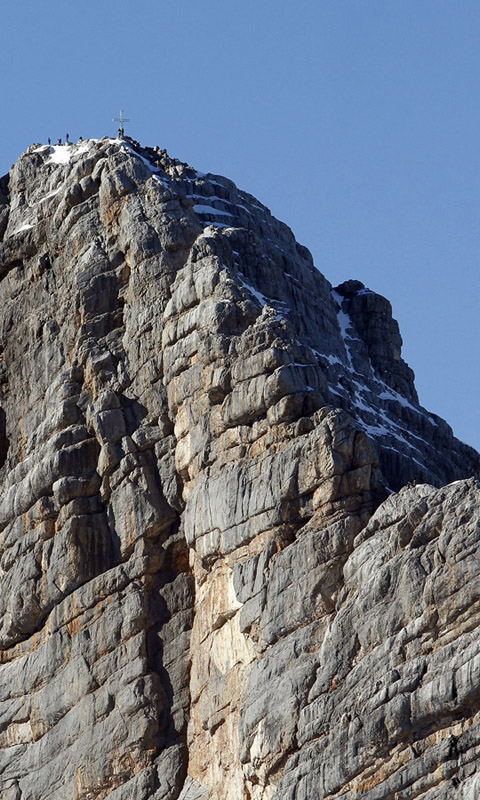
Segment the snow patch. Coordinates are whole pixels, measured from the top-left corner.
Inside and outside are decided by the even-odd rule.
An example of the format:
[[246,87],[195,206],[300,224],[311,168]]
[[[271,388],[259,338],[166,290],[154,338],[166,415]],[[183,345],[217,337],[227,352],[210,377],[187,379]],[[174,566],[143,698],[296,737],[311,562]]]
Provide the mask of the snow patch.
[[268,305],[268,300],[265,296],[244,280],[240,277],[240,281],[243,286],[257,299],[261,306]]
[[209,214],[215,216],[224,216],[233,217],[234,215],[229,212],[220,210],[208,205],[200,204],[196,204],[192,207],[196,213],[203,214]]
[[112,140],[121,142],[123,149],[127,150],[133,155],[140,160],[141,160],[144,165],[151,171],[157,173],[159,172],[159,169],[155,166],[147,159],[141,155],[123,139]]
[[170,187],[168,181],[164,178],[159,176],[161,175],[155,173],[152,177],[155,181],[161,184],[163,188],[169,189]]
[[38,205],[55,196],[61,191],[63,187],[54,190],[48,193],[39,200],[32,204],[32,206],[34,206]]
[[402,395],[389,387],[382,382],[378,382],[386,388],[377,396],[381,399],[390,400],[394,400],[404,407],[409,408],[418,414],[426,416],[430,423],[436,427],[438,427],[438,423],[429,415],[425,413],[422,409],[416,407]]
[[91,141],[95,142],[97,140],[88,140],[86,141],[81,143],[76,150],[75,156],[79,156],[77,155],[82,155],[87,152],[90,148],[90,143]]
[[321,352],[314,348],[312,348],[312,352],[313,352],[318,356],[325,359],[332,365],[337,364],[344,367],[344,363],[338,357],[331,354],[327,355],[327,354]]
[[228,224],[215,221],[209,221],[206,226],[206,228],[211,227],[213,227],[219,229],[224,229],[235,230],[235,228]]
[[20,227],[10,234],[9,239],[17,234],[22,232],[33,228],[33,224],[25,223]]
[[251,214],[248,208],[241,204],[230,201],[224,198],[219,197],[215,195],[206,197],[203,195],[196,193],[186,194],[186,198],[193,199],[198,199],[212,201],[217,201],[225,203],[236,208],[243,209],[246,213]]
[[212,231],[208,229],[232,229],[230,225],[223,223],[218,222],[214,222],[208,221],[210,222],[205,223],[203,233],[196,237],[199,239],[203,237],[207,237]]
[[65,144],[66,145],[57,145],[50,148],[50,157],[46,163],[65,164],[69,163],[71,159],[73,146]]

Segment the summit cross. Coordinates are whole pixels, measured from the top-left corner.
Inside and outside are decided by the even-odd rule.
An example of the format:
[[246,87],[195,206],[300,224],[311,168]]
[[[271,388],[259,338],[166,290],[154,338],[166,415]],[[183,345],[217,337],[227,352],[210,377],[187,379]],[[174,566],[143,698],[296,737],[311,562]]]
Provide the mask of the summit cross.
[[113,118],[112,121],[116,121],[120,123],[119,130],[119,135],[122,137],[124,134],[124,123],[129,122],[130,122],[130,119],[125,118],[124,115],[124,110],[120,109],[120,116],[117,118]]

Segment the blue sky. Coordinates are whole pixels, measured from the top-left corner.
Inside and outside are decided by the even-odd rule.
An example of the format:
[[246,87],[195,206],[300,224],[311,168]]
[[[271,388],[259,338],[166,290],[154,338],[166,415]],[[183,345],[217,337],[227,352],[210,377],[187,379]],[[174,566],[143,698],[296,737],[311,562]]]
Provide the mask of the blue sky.
[[0,130],[0,174],[4,173],[30,143],[66,136],[96,137],[117,132],[112,119],[122,107],[131,121],[126,131],[144,144],[161,146],[201,170],[222,173],[256,196],[292,228],[298,240],[309,247],[320,270],[334,284],[354,277],[390,299],[404,339],[403,356],[413,368],[422,405],[446,418],[458,437],[480,449],[477,401],[480,391],[479,340],[480,254],[480,3],[476,0],[175,0],[80,0],[55,4],[32,0],[22,0],[2,8],[2,124]]

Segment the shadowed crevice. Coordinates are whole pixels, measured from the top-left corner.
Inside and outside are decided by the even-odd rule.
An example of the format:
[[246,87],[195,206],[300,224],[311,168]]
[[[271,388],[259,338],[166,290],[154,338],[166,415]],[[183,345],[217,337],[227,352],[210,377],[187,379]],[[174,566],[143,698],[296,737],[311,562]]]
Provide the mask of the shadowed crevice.
[[9,441],[6,434],[6,416],[4,410],[0,407],[0,469],[4,464],[7,457],[9,446]]

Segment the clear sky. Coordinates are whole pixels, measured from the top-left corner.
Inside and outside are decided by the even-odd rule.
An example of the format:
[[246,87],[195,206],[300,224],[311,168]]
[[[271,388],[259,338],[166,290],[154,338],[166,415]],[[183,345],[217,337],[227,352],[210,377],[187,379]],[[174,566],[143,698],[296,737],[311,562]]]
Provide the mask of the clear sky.
[[53,3],[40,0],[18,0],[2,7],[0,173],[4,173],[30,143],[70,135],[71,139],[115,135],[117,126],[111,119],[123,108],[131,121],[125,131],[146,145],[158,145],[200,170],[224,174],[257,197],[292,228],[298,240],[310,248],[317,266],[334,285],[354,277],[390,299],[404,339],[403,356],[414,370],[421,403],[450,422],[457,436],[480,449],[478,398],[480,394],[479,334],[480,260],[480,0],[135,0],[81,0]]

